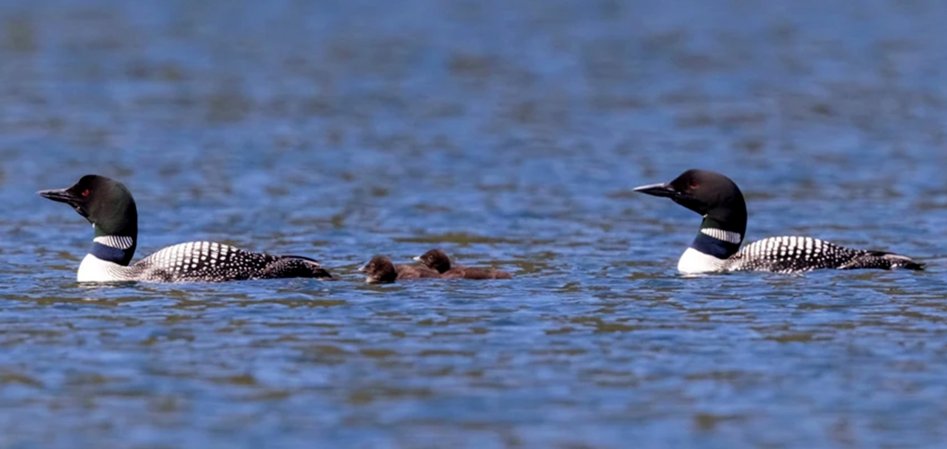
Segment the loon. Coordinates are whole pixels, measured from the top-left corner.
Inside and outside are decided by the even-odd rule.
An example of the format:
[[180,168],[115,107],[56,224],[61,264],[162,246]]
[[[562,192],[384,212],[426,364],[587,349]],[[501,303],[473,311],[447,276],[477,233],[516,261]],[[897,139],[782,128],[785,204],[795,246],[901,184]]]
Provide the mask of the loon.
[[670,182],[638,186],[634,191],[660,197],[667,197],[686,208],[703,215],[703,220],[698,235],[680,258],[677,267],[681,273],[692,274],[737,271],[764,271],[786,273],[803,272],[823,268],[846,269],[876,268],[881,269],[902,268],[921,271],[925,266],[908,257],[884,251],[852,249],[814,238],[802,236],[784,236],[767,238],[749,244],[740,249],[746,231],[747,215],[745,200],[739,188],[730,178],[715,172],[692,169],[686,171]]
[[380,255],[374,255],[372,259],[357,270],[366,274],[365,282],[371,284],[392,283],[398,280],[429,278],[441,278],[440,274],[436,271],[425,266],[421,265],[414,266],[410,265],[395,265],[388,257]]
[[238,280],[300,277],[313,278],[333,278],[316,260],[299,256],[278,256],[251,252],[220,243],[204,241],[187,242],[166,247],[129,266],[137,246],[138,218],[136,204],[130,192],[122,183],[103,176],[86,175],[70,188],[38,191],[39,195],[51,200],[68,204],[92,224],[95,232],[91,250],[82,260],[77,273],[77,282],[151,281],[156,282],[206,281],[212,282]]
[[479,280],[502,279],[510,279],[513,277],[508,273],[491,268],[472,268],[455,265],[452,266],[450,259],[444,251],[439,249],[432,249],[419,256],[415,257],[414,260],[429,268],[436,270],[443,278],[452,279],[466,279]]

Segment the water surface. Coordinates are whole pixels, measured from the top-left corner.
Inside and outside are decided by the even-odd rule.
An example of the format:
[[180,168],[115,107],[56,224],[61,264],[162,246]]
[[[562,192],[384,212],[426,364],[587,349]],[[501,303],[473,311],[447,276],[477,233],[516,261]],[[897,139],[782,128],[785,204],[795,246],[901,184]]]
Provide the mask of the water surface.
[[[150,5],[109,0],[61,2],[0,1],[0,227],[3,268],[0,298],[0,448],[55,447],[605,447],[937,447],[947,440],[947,283],[945,279],[947,211],[947,30],[947,5],[933,0],[826,5],[821,2],[491,1],[167,2]],[[84,286],[73,281],[92,234],[87,222],[66,207],[37,197],[35,190],[68,186],[86,172],[120,178],[134,193],[140,210],[139,258],[166,245],[194,239],[218,240],[249,249],[314,256],[342,278],[339,282],[298,280],[212,284]],[[752,273],[692,278],[676,275],[676,260],[696,231],[700,218],[666,200],[630,193],[633,186],[668,180],[691,166],[727,172],[742,186],[750,207],[749,240],[780,234],[807,234],[852,246],[885,248],[918,257],[929,264],[928,272],[826,271],[797,276]],[[443,247],[463,264],[496,266],[516,274],[510,282],[425,282],[366,287],[354,269],[377,252],[404,262],[433,246]]]

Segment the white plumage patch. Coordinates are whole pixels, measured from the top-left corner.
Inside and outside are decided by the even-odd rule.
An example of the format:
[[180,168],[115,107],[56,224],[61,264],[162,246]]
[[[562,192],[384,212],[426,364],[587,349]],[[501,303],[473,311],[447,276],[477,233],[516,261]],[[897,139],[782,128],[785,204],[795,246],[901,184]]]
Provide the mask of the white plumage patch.
[[128,236],[99,236],[94,238],[93,241],[100,244],[114,248],[125,250],[132,247],[134,243],[133,237]]
[[77,272],[77,282],[108,282],[134,280],[136,275],[131,271],[129,267],[119,265],[113,262],[103,260],[91,254],[87,254],[83,259]]
[[711,273],[725,271],[728,260],[718,258],[704,253],[693,248],[687,248],[680,258],[677,265],[678,271],[684,274],[690,274]]
[[742,235],[736,232],[728,231],[723,230],[715,228],[701,228],[700,231],[702,233],[713,238],[735,244],[741,243],[743,238]]

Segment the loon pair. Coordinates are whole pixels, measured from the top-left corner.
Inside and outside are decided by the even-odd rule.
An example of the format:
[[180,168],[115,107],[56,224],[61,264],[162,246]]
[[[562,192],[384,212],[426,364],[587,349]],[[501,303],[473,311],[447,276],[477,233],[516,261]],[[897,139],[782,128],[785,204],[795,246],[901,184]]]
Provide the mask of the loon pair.
[[[251,252],[215,242],[190,242],[169,246],[129,266],[137,245],[137,209],[132,195],[123,184],[102,176],[86,175],[70,188],[38,192],[43,197],[68,204],[93,224],[95,231],[92,248],[81,263],[77,275],[78,282],[141,281],[217,281],[301,277],[328,279],[333,277],[315,260],[300,256],[278,256]],[[923,270],[924,266],[908,257],[888,252],[851,249],[810,237],[787,236],[767,238],[747,245],[741,250],[747,222],[746,204],[741,192],[734,182],[722,174],[701,170],[688,170],[670,182],[636,187],[634,191],[667,198],[703,216],[700,232],[678,261],[678,270],[684,274],[739,271],[799,272],[822,268],[851,269],[866,268]],[[436,254],[427,262],[424,255],[421,261],[440,271]],[[445,277],[452,271],[449,266],[437,277]],[[392,275],[384,269],[386,280]]]

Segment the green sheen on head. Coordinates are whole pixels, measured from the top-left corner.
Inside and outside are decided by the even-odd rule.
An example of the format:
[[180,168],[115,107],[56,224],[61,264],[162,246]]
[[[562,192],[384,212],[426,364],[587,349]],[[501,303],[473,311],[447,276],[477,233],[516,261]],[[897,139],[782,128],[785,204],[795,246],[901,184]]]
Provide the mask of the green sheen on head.
[[104,236],[108,235],[137,237],[137,208],[131,193],[122,183],[103,176],[95,175],[85,175],[75,184],[69,188],[39,191],[40,195],[51,200],[68,204],[78,213],[94,225],[96,236]]

